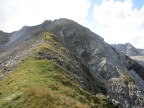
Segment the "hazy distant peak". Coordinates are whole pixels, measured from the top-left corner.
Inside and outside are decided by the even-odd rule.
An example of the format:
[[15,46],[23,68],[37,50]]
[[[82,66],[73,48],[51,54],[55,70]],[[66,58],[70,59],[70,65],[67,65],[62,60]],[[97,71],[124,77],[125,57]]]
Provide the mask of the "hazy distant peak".
[[22,31],[27,29],[31,27],[28,26],[24,26],[19,30],[23,30]]
[[4,32],[0,30],[0,33],[6,33]]
[[143,55],[143,50],[140,50],[136,48],[130,43],[126,43],[124,44],[112,44],[112,46],[116,48],[118,50],[128,55],[129,56],[134,56]]
[[46,20],[41,24],[48,24],[52,22],[51,20]]
[[130,43],[125,43],[125,45],[131,45],[132,47],[132,44]]
[[125,43],[124,45],[128,46],[126,47],[131,47],[136,48],[130,43]]

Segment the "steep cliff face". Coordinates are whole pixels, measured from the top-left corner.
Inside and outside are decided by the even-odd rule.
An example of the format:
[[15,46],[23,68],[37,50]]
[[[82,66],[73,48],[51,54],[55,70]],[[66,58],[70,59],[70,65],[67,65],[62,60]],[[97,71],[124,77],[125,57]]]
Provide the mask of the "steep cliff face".
[[71,21],[62,19],[62,20],[57,21],[54,23],[58,23],[56,27],[50,29],[50,32],[54,33],[59,36],[61,36],[59,38],[64,45],[72,52],[76,55],[77,58],[82,62],[89,68],[91,73],[93,77],[99,78],[99,80],[105,84],[107,90],[107,94],[109,95],[111,99],[115,99],[116,101],[121,103],[121,106],[130,108],[135,106],[142,107],[144,106],[143,88],[144,86],[143,80],[143,76],[144,68],[131,59],[125,55],[117,51],[108,44],[104,42],[104,40],[97,35],[93,33],[89,30],[86,28],[84,28],[76,23]]
[[[100,93],[106,96],[109,101],[113,102],[117,107],[124,108],[129,108],[136,107],[140,108],[144,107],[144,67],[140,65],[129,57],[118,51],[114,48],[105,42],[103,38],[92,32],[87,28],[84,27],[73,21],[66,19],[60,19],[58,20],[50,21],[46,21],[42,24],[35,27],[31,27],[34,29],[27,28],[26,32],[27,31],[32,31],[28,35],[24,33],[25,34],[24,39],[20,38],[22,35],[18,37],[21,39],[21,49],[27,49],[26,43],[38,43],[33,45],[35,47],[31,47],[30,48],[31,44],[29,45],[30,53],[24,53],[24,57],[28,57],[25,55],[27,54],[31,55],[32,50],[42,45],[45,47],[41,49],[43,50],[38,50],[35,60],[44,59],[52,61],[67,72],[71,77],[71,79],[81,87],[92,94],[97,95]],[[40,37],[45,37],[47,40],[37,41],[41,40]],[[48,32],[55,35],[49,35],[43,32]],[[18,47],[15,51],[20,49]],[[17,42],[18,38],[14,41]],[[47,42],[50,45],[46,45]],[[32,41],[35,40],[35,42]],[[53,40],[48,40],[51,39]],[[6,62],[2,63],[3,64]]]

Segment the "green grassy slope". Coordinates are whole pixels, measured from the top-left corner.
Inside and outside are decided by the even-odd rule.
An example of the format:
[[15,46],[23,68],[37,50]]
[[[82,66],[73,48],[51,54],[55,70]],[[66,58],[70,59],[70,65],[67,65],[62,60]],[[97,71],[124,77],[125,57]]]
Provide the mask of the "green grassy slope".
[[[45,59],[36,59],[37,54],[33,55],[35,56],[29,58],[19,65],[18,68],[9,74],[2,80],[0,80],[0,108],[98,108],[110,108],[112,107],[110,103],[108,102],[107,101],[105,96],[99,96],[97,97],[83,90],[77,85],[70,80],[69,75],[56,64],[53,62],[49,60]],[[43,49],[53,47],[48,44],[45,44],[40,46],[34,51],[38,52]],[[49,39],[51,38],[47,37],[45,37]]]

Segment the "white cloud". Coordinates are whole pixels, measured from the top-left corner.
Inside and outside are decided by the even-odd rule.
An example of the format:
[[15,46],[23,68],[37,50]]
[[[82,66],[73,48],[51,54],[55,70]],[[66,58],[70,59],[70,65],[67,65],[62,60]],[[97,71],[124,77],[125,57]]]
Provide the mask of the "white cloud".
[[103,0],[101,4],[99,5],[95,5],[94,10],[94,14],[93,14],[95,21],[96,22],[89,21],[85,21],[85,17],[87,16],[89,7],[90,7],[90,0],[0,0],[0,30],[5,30],[3,31],[9,32],[20,29],[23,25],[33,25],[42,23],[44,20],[49,19],[54,20],[52,19],[63,18],[68,18],[76,21],[88,27],[89,27],[95,32],[100,35],[104,37],[105,40],[109,43],[123,43],[130,42],[136,46],[137,47],[144,48],[143,44],[144,42],[144,6],[140,9],[138,10],[133,8],[133,4],[132,0],[126,0],[123,2],[112,0]]
[[[94,12],[94,14],[93,15],[97,25],[103,26],[102,27],[102,29],[98,31],[98,35],[99,34],[104,37],[105,40],[109,43],[123,43],[130,42],[137,47],[142,48],[144,48],[143,44],[144,42],[144,6],[140,9],[138,10],[133,8],[133,4],[132,0],[126,0],[123,2],[112,0],[103,0],[101,4],[99,5],[95,5]],[[100,26],[97,26],[97,27],[98,28]]]
[[[3,23],[0,27],[0,29],[4,30],[5,31],[10,31],[17,30],[23,26],[24,25],[33,25],[41,23],[45,20],[47,19],[51,19],[51,20],[59,18],[69,18],[73,20],[77,21],[81,23],[83,22],[88,13],[88,9],[90,6],[90,1],[86,0],[1,0],[5,2],[4,4],[3,2],[3,9],[0,4],[0,10],[1,8],[4,10],[0,11],[0,15],[2,12],[2,18],[0,18],[0,22],[4,22]],[[1,19],[6,17],[6,19]],[[5,10],[5,15],[4,13]]]
[[1,26],[5,21],[7,17],[7,16],[6,12],[7,14],[7,9],[5,5],[6,4],[4,0],[0,0],[0,16],[1,14],[0,21]]

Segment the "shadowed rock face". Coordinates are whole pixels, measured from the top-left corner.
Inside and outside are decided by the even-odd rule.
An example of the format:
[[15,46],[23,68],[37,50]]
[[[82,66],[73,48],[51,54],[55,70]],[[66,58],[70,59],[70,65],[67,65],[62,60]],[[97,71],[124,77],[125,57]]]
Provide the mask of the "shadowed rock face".
[[59,36],[60,41],[72,52],[76,55],[77,58],[82,62],[89,68],[92,75],[97,78],[102,82],[104,82],[107,90],[107,92],[111,99],[113,99],[121,103],[122,107],[127,107],[131,108],[133,106],[144,106],[144,102],[140,100],[144,100],[143,93],[144,90],[142,90],[144,86],[143,80],[143,76],[144,68],[131,59],[125,55],[117,51],[108,44],[104,42],[104,40],[97,35],[93,33],[88,29],[81,26],[74,22],[67,20],[62,19],[54,22],[58,26],[52,27],[48,30],[54,34]]
[[[23,43],[26,39],[30,39],[34,35],[40,34],[43,31],[47,31],[57,36],[58,38],[58,42],[64,45],[65,48],[70,51],[71,54],[75,56],[75,59],[79,62],[80,66],[87,76],[92,79],[93,83],[97,84],[97,88],[98,86],[102,87],[101,90],[105,90],[102,93],[105,95],[107,95],[109,100],[116,104],[121,108],[144,107],[144,79],[143,75],[144,71],[144,67],[140,65],[129,57],[118,51],[110,45],[105,42],[104,42],[103,38],[92,32],[87,28],[84,27],[73,21],[66,19],[61,19],[57,20],[51,21],[46,21],[42,24],[37,26],[31,27],[27,27],[20,30],[15,33],[15,36],[17,36],[17,33],[19,38],[15,39],[15,43],[18,43],[20,39]],[[90,86],[88,91],[94,94],[96,89],[89,84],[85,84]]]
[[0,31],[0,46],[1,46],[8,42],[9,40],[9,36],[8,38],[9,34],[7,33],[2,32],[4,31]]

